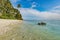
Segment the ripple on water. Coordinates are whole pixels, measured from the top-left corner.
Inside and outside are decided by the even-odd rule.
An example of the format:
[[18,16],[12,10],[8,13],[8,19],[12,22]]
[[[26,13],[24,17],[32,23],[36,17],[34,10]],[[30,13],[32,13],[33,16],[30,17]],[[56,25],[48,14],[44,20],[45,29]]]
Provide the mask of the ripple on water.
[[59,26],[51,25],[47,24],[46,26],[40,26],[32,24],[27,23],[29,24],[25,23],[21,23],[21,24],[16,25],[18,26],[10,26],[14,28],[9,31],[4,35],[0,37],[0,40],[60,40],[60,35],[59,30],[60,30]]

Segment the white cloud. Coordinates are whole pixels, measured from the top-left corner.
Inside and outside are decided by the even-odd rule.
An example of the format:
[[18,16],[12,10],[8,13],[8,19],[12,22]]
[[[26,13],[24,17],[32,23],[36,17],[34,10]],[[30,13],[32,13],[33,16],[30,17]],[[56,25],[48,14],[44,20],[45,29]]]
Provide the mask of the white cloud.
[[57,6],[52,9],[55,9],[60,8],[60,6]]
[[[41,12],[37,10],[28,8],[21,8],[20,11],[24,19],[36,19],[34,20],[39,19],[37,20],[42,19],[55,20],[60,20],[60,14],[56,13],[54,13],[50,11]],[[32,15],[32,16],[31,17],[31,15]],[[33,16],[35,17],[32,17]]]
[[36,6],[36,5],[32,5],[31,8],[37,7]]
[[37,7],[37,3],[36,2],[32,2],[31,7],[32,8]]
[[52,7],[54,8],[50,11],[56,13],[60,13],[60,6],[55,6],[57,7]]

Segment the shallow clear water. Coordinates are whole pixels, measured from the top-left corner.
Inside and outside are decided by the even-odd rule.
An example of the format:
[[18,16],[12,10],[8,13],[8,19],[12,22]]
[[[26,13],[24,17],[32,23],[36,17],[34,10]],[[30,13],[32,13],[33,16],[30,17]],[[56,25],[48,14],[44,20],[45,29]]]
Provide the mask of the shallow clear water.
[[11,27],[15,27],[13,29],[9,31],[5,34],[2,36],[0,36],[0,40],[60,40],[60,21],[43,21],[47,23],[48,24],[44,26],[40,25],[37,25],[38,22],[42,22],[40,21],[23,21],[22,23],[17,25],[18,26],[13,25],[15,26],[10,25]]

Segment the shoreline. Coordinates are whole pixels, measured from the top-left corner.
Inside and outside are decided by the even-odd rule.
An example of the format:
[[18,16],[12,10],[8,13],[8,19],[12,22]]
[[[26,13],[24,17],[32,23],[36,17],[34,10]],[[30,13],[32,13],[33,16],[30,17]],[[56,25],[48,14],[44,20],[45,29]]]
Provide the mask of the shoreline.
[[8,19],[0,19],[0,35],[2,35],[13,28],[14,27],[9,27],[9,25],[13,25],[11,26],[16,25],[23,22],[21,21],[23,20],[16,20],[10,19],[12,20]]

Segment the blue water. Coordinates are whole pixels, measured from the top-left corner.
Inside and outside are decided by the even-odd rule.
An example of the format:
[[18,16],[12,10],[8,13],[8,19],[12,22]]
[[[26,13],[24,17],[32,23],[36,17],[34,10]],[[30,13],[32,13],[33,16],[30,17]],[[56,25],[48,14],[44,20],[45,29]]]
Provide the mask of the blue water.
[[23,21],[23,22],[16,25],[9,25],[9,27],[13,27],[10,31],[6,32],[7,33],[2,36],[0,36],[0,40],[60,40],[60,21],[58,20],[47,20],[49,21],[44,20],[43,22],[47,23],[45,24],[47,25],[37,25],[38,22],[41,22],[41,20],[25,20],[27,21]]
[[[49,21],[47,21],[45,20],[44,22],[46,22],[48,24],[43,26],[42,25],[37,25],[37,23],[42,21],[29,21],[29,20],[25,22],[29,24],[29,26],[26,27],[35,34],[37,34],[35,35],[37,39],[36,40],[60,40],[60,21],[59,20],[49,20]],[[37,38],[40,37],[40,39]],[[30,27],[29,29],[28,27]],[[38,35],[38,36],[37,36]]]

